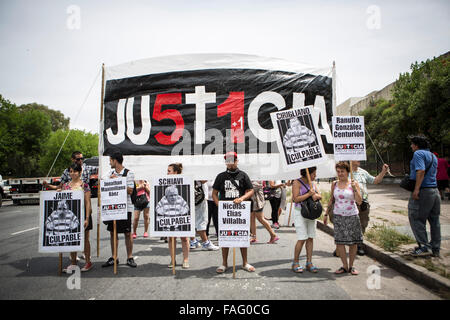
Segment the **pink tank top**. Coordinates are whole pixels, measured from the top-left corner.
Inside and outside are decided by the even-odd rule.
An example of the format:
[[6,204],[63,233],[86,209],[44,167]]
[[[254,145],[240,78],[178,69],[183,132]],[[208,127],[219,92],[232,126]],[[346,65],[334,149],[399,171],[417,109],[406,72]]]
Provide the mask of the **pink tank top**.
[[344,190],[337,187],[337,182],[334,189],[334,197],[335,201],[334,205],[333,214],[344,216],[349,216],[358,215],[358,209],[356,204],[353,190],[349,182],[347,186]]

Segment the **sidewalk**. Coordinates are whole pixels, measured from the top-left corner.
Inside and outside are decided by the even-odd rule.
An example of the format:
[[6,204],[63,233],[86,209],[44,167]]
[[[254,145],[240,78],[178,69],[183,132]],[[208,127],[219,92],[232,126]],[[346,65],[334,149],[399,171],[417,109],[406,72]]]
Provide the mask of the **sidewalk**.
[[[393,228],[400,233],[407,235],[414,239],[409,223],[407,206],[410,193],[402,189],[397,185],[368,185],[369,201],[371,205],[369,226],[365,234],[376,225],[385,225]],[[450,278],[450,201],[446,199],[441,202],[441,216],[440,220],[441,226],[441,235],[442,239],[441,246],[441,258],[430,257],[422,258],[414,258],[409,254],[418,243],[402,245],[394,253],[403,259],[416,265],[423,267],[439,276],[448,281]],[[329,192],[331,188],[331,183],[320,182],[319,186],[322,192]],[[428,236],[430,240],[429,227],[427,223]]]

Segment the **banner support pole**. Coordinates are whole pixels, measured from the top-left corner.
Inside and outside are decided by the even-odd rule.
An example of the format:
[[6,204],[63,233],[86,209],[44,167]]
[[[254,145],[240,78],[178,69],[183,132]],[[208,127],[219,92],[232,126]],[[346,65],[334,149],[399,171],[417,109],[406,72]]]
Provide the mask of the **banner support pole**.
[[[97,250],[97,257],[99,257],[100,253],[100,229],[101,203],[100,180],[102,171],[100,149],[99,151],[99,166],[97,184],[98,188],[97,189],[98,194],[97,195]],[[101,92],[100,115],[100,120],[102,123],[103,119],[103,108],[104,104],[103,103],[104,90],[105,70],[105,66],[103,62],[102,67],[102,75]],[[101,138],[101,134],[99,134],[99,141]],[[100,147],[100,140],[99,142],[99,149]]]
[[288,227],[290,226],[290,222],[292,209],[293,205],[293,199],[294,195],[293,194],[293,189],[291,185],[291,196],[290,207],[288,221]]

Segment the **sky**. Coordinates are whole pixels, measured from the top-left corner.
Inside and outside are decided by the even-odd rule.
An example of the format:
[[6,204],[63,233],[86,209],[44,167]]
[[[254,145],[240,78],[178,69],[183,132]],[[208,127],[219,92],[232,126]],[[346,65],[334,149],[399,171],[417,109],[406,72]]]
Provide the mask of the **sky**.
[[273,0],[260,1],[238,0],[187,0],[183,1],[159,0],[140,1],[60,0],[47,1],[1,0],[0,8],[0,95],[18,105],[35,102],[62,112],[71,119],[71,127],[97,133],[99,128],[101,83],[100,71],[102,63],[111,66],[135,60],[167,55],[198,53],[237,53],[279,58],[324,67],[336,62],[338,104],[351,97],[359,97],[384,87],[397,79],[400,73],[409,72],[411,63],[436,57],[450,50],[450,1],[363,1],[311,1]]

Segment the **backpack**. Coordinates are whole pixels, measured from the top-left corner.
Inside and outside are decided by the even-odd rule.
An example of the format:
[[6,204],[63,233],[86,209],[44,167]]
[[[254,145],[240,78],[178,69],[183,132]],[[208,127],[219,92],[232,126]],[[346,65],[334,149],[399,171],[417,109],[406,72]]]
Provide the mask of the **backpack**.
[[[315,201],[314,201],[311,196],[301,203],[301,214],[304,218],[312,220],[314,220],[320,217],[322,213],[323,209],[322,204],[321,206],[320,200]],[[309,192],[310,188],[308,188],[299,178],[299,180],[307,190]]]
[[[137,194],[136,184],[134,182],[134,185],[133,190],[131,196],[130,194],[132,204],[134,205],[136,204]],[[129,170],[125,168],[124,171],[124,175],[123,173],[122,177],[126,177],[129,171]]]
[[205,197],[205,196],[201,181],[198,184],[196,180],[194,187],[195,205],[199,205],[200,204],[204,201]]

